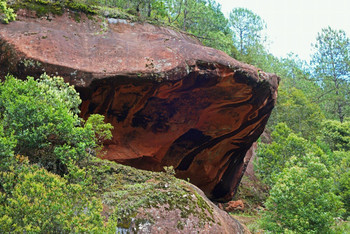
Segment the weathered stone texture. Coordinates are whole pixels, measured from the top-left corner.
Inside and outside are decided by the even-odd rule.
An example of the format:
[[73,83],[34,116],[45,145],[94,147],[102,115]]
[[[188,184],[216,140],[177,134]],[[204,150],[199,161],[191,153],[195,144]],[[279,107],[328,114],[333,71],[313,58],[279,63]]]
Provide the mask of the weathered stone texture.
[[278,82],[278,77],[237,61],[220,51],[203,46],[195,39],[183,33],[167,28],[146,24],[120,22],[116,24],[109,24],[107,30],[102,30],[99,22],[82,18],[80,23],[76,22],[67,14],[50,20],[24,17],[24,13],[19,12],[19,20],[8,25],[0,25],[0,76],[10,72],[23,78],[27,75],[37,75],[43,72],[63,76],[66,81],[76,86],[82,97],[81,116],[86,118],[93,113],[103,114],[114,127],[112,140],[107,142],[105,158],[143,169],[159,171],[165,166],[174,166],[178,177],[188,179],[202,189],[210,199],[229,200],[233,195],[244,172],[248,160],[244,160],[246,153],[262,132],[276,101]]

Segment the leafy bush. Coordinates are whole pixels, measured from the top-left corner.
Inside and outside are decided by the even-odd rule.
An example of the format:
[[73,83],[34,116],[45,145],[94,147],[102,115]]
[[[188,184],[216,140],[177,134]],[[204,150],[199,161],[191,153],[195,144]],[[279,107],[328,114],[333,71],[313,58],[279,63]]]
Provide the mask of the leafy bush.
[[11,160],[13,156],[13,150],[16,144],[16,141],[11,134],[9,137],[5,136],[1,122],[0,123],[0,170],[1,170],[10,166],[11,164]]
[[15,79],[13,76],[7,76],[4,82],[0,84],[0,119],[3,126],[2,133],[5,136],[12,136],[17,143],[13,148],[15,153],[28,156],[31,162],[38,163],[43,166],[48,170],[62,174],[66,173],[68,164],[80,161],[87,157],[87,152],[96,149],[98,145],[102,144],[102,141],[111,137],[110,129],[112,125],[103,123],[103,116],[93,115],[91,120],[88,120],[88,124],[83,125],[84,121],[78,117],[79,110],[79,106],[81,102],[79,95],[72,86],[65,83],[61,77],[50,77],[44,74],[37,81],[30,77],[24,81]]
[[15,14],[13,9],[8,7],[7,6],[6,0],[0,0],[0,21],[1,21],[6,24],[10,22],[10,21],[14,21],[16,18],[16,14]]
[[324,127],[331,130],[323,133],[327,137],[323,137],[323,141],[318,139],[317,145],[293,133],[286,124],[282,123],[277,124],[272,135],[273,142],[270,144],[259,143],[258,158],[256,165],[258,174],[264,182],[271,186],[270,196],[267,200],[266,206],[268,209],[263,219],[265,228],[275,232],[282,232],[288,230],[300,233],[314,232],[319,233],[329,232],[329,228],[334,224],[333,219],[341,215],[340,208],[342,202],[345,209],[343,214],[343,218],[348,218],[350,207],[350,155],[348,151],[331,151],[335,149],[344,149],[347,145],[346,138],[347,134],[344,126],[340,129],[339,124],[332,122]]
[[308,162],[303,165],[296,163],[296,157],[291,162],[294,166],[287,167],[279,174],[278,179],[270,192],[270,196],[267,200],[266,205],[267,210],[264,214],[262,221],[263,227],[271,231],[280,233],[290,231],[297,233],[329,233],[332,225],[334,225],[334,218],[339,216],[343,212],[341,208],[342,204],[339,197],[334,194],[333,190],[334,184],[332,176],[324,164],[321,163],[317,157],[306,157]]
[[[116,231],[116,223],[112,218],[108,219],[102,216],[102,201],[96,198],[96,189],[88,172],[83,168],[78,168],[77,163],[85,161],[90,157],[87,153],[90,149],[94,150],[103,140],[111,137],[111,125],[103,123],[103,116],[94,115],[84,127],[83,122],[77,115],[79,111],[78,107],[81,101],[77,92],[59,77],[50,77],[44,74],[36,81],[30,77],[26,81],[18,80],[11,76],[7,76],[4,82],[0,84],[0,230],[9,233],[50,233],[107,232],[112,233]],[[41,166],[61,174],[68,171],[69,173],[63,177],[49,172]],[[28,157],[32,163],[37,163],[37,165],[29,165]],[[62,166],[54,168],[53,164]]]
[[88,196],[89,192],[82,185],[68,183],[66,179],[60,177],[36,166],[30,166],[22,159],[22,163],[18,163],[16,167],[11,170],[0,172],[1,187],[0,192],[0,228],[2,232],[15,233],[66,233],[89,232],[103,232],[116,230],[116,222],[109,220],[108,225],[104,226],[104,219],[101,214],[102,208],[102,204],[100,200],[94,197]]
[[348,150],[347,152],[343,151],[337,151],[332,154],[331,158],[331,162],[333,162],[332,167],[334,168],[335,180],[336,193],[341,197],[342,201],[344,204],[345,212],[343,216],[344,220],[350,217],[350,153]]
[[17,143],[14,149],[15,153],[28,156],[31,162],[38,163],[46,168],[55,172],[64,173],[67,171],[66,165],[70,160],[77,161],[83,159],[86,155],[86,148],[95,148],[94,133],[91,126],[84,127],[81,120],[77,114],[79,111],[78,106],[81,102],[78,94],[73,87],[63,82],[63,78],[57,77],[50,77],[44,74],[37,82],[30,76],[26,81],[18,80],[11,76],[7,76],[4,83],[0,83],[0,117],[2,121],[5,136],[13,135]]
[[86,122],[86,125],[91,125],[92,130],[95,132],[95,141],[99,147],[98,146],[99,150],[102,146],[102,144],[104,141],[112,139],[112,135],[111,131],[113,128],[113,126],[109,123],[104,123],[104,116],[97,114],[91,114]]
[[346,121],[342,123],[338,121],[334,120],[328,120],[323,122],[323,126],[322,131],[323,139],[329,146],[333,151],[336,150],[342,150],[349,151],[350,149],[350,122]]

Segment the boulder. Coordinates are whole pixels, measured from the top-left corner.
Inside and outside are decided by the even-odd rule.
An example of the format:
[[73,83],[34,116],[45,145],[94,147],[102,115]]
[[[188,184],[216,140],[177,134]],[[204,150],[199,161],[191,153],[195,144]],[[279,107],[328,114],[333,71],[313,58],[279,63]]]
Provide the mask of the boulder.
[[229,201],[226,205],[225,210],[228,212],[232,212],[237,210],[244,211],[244,204],[242,200],[239,200],[235,201]]
[[249,161],[245,156],[247,152],[263,131],[266,123],[275,104],[279,79],[276,75],[266,73],[257,68],[237,61],[223,52],[204,46],[192,36],[174,29],[143,23],[130,22],[123,20],[89,20],[82,14],[80,22],[76,22],[73,15],[66,13],[62,16],[39,18],[28,17],[29,13],[25,11],[18,11],[18,21],[5,25],[0,25],[0,77],[9,72],[23,78],[29,75],[37,76],[44,72],[53,75],[60,75],[80,92],[83,102],[81,106],[81,114],[84,119],[94,113],[103,114],[114,127],[112,140],[106,143],[106,159],[148,170],[161,171],[164,166],[173,166],[176,172],[176,176],[188,180],[202,189],[209,198],[222,201],[230,200],[234,194]]
[[173,176],[173,170],[168,169],[166,173],[158,172],[145,171],[100,159],[94,159],[86,162],[85,169],[91,171],[92,180],[97,184],[97,193],[103,204],[103,214],[108,221],[111,218],[118,221],[118,233],[199,233],[246,234],[250,233],[246,226],[241,224],[226,212],[218,208],[214,203],[209,200],[199,188],[183,180],[178,179]]

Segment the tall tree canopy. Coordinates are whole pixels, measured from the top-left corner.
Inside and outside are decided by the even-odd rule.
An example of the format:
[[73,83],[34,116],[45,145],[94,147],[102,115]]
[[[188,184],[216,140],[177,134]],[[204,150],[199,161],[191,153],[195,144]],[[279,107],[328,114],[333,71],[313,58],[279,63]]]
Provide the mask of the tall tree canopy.
[[229,19],[230,26],[233,31],[234,35],[234,45],[238,48],[241,55],[247,55],[252,49],[262,45],[263,39],[262,34],[262,30],[266,28],[266,24],[261,18],[261,17],[257,15],[250,10],[243,8],[235,8],[230,12]]
[[323,92],[319,97],[327,113],[329,113],[337,117],[342,123],[345,117],[349,116],[350,112],[349,106],[350,102],[349,93],[350,95],[350,55],[349,51],[350,45],[350,41],[343,30],[336,30],[329,27],[324,29],[318,34],[316,43],[314,46],[315,52],[312,58],[312,63],[314,67],[314,72],[316,77],[320,83]]

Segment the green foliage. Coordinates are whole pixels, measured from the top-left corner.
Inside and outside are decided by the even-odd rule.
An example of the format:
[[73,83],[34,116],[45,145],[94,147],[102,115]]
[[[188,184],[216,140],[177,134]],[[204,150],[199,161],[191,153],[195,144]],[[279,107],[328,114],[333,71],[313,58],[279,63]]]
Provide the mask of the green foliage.
[[56,0],[58,1],[52,0],[23,0],[14,2],[12,5],[15,10],[22,8],[27,9],[35,11],[38,17],[48,16],[49,14],[60,15],[64,13],[65,9],[69,9],[78,14],[82,12],[88,15],[94,15],[98,13],[95,6],[97,2],[86,0]]
[[83,186],[69,183],[64,179],[57,175],[49,173],[45,169],[41,169],[36,166],[29,166],[24,159],[23,163],[18,162],[16,166],[9,170],[0,172],[1,189],[0,190],[0,227],[3,232],[14,233],[62,233],[103,232],[115,230],[116,223],[111,220],[105,227],[103,215],[101,215],[102,207],[101,201],[95,197],[87,196],[89,194]]
[[229,20],[230,26],[233,30],[234,40],[235,45],[239,50],[240,54],[244,56],[249,54],[256,49],[257,46],[261,46],[264,39],[261,34],[262,30],[266,28],[265,22],[257,15],[251,11],[247,9],[243,8],[234,8],[230,13]]
[[22,9],[26,9],[31,10],[36,12],[37,17],[47,16],[51,13],[55,15],[62,15],[63,13],[63,6],[64,6],[63,2],[59,1],[51,2],[52,1],[38,0],[25,0],[21,1],[17,1],[13,4],[12,5],[15,10]]
[[[340,128],[340,122],[334,121],[326,121],[324,125],[328,130],[322,131],[327,137],[322,140],[327,140],[325,146],[323,141],[319,139],[316,144],[296,135],[283,123],[277,124],[272,135],[272,144],[260,144],[258,149],[257,172],[264,182],[271,186],[270,195],[266,203],[267,211],[263,216],[263,226],[268,230],[275,232],[283,232],[290,231],[298,233],[326,233],[330,232],[330,228],[334,223],[334,218],[343,214],[344,218],[348,217],[349,213],[350,189],[349,171],[350,161],[348,151],[333,151],[329,150],[342,149],[346,145],[338,133],[341,132],[346,135],[349,131],[346,127]],[[327,144],[330,142],[335,141],[335,138],[341,144]],[[321,149],[318,145],[322,145]],[[342,206],[346,209],[342,210]]]
[[0,20],[1,22],[6,24],[10,22],[16,20],[16,14],[15,14],[13,9],[7,6],[7,4],[6,0],[0,0]]
[[290,127],[294,132],[299,133],[306,139],[315,139],[320,132],[321,126],[321,122],[324,118],[320,108],[317,104],[311,102],[309,98],[299,89],[294,88],[286,89],[283,86],[279,88],[279,95],[276,106],[272,115],[270,122],[272,131],[275,127],[273,126],[278,123],[275,122],[283,122],[288,123],[288,127]]
[[342,201],[344,204],[345,212],[343,216],[345,220],[346,219],[350,217],[350,152],[348,151],[337,151],[333,153],[333,154],[330,158],[330,166],[333,168],[335,177],[335,187],[337,195],[341,197]]
[[92,128],[95,133],[95,142],[99,143],[97,144],[102,144],[105,140],[109,140],[112,139],[112,135],[111,131],[113,128],[113,126],[109,123],[104,123],[104,116],[96,114],[92,114],[88,119],[86,122],[86,125],[90,124]]
[[229,27],[228,22],[224,15],[221,11],[221,6],[214,1],[207,1],[185,0],[182,9],[183,9],[182,13],[178,17],[176,22],[174,22],[178,27],[198,37],[204,44],[204,45],[223,50],[230,55],[234,49],[232,41],[232,33]]
[[277,62],[273,63],[274,68],[273,72],[274,72],[283,78],[281,82],[282,87],[287,90],[291,88],[296,88],[302,90],[305,95],[309,98],[312,98],[320,92],[320,87],[311,76],[309,64],[302,60],[295,54],[289,53],[286,58],[282,58]]
[[264,228],[271,231],[280,233],[290,231],[298,233],[329,233],[332,225],[334,225],[334,217],[338,217],[342,212],[340,198],[333,193],[333,180],[330,173],[324,164],[323,164],[315,157],[309,157],[306,164],[292,166],[284,169],[280,175],[276,183],[270,191],[270,196],[267,200],[266,205],[267,210],[263,217],[262,223]]
[[65,1],[65,7],[76,11],[85,13],[86,14],[91,14],[93,15],[97,13],[94,7],[93,7],[96,3],[93,1],[78,1],[80,0],[72,1],[69,0]]
[[322,137],[324,142],[329,146],[332,151],[337,151],[341,150],[348,151],[350,150],[350,122],[346,121],[342,123],[338,121],[332,120],[327,120],[322,123]]
[[136,17],[135,16],[128,13],[124,10],[116,7],[100,6],[95,7],[97,8],[98,14],[109,18],[125,19],[129,20],[136,21]]
[[14,151],[13,151],[16,145],[16,141],[13,136],[14,135],[6,136],[5,136],[1,122],[0,123],[0,169],[9,167],[13,156],[14,155]]
[[317,35],[317,41],[314,46],[315,52],[312,58],[312,63],[314,67],[314,72],[316,77],[321,84],[322,92],[319,96],[319,98],[329,118],[337,118],[342,122],[350,115],[350,111],[349,107],[350,101],[349,99],[350,85],[348,78],[350,74],[350,69],[349,65],[350,61],[350,40],[343,30],[335,30],[329,27],[324,29]]
[[[66,173],[68,164],[81,161],[87,156],[87,151],[95,149],[103,140],[111,136],[109,131],[110,125],[103,123],[103,117],[99,116],[94,116],[87,125],[83,126],[83,120],[78,117],[79,110],[78,108],[81,102],[79,95],[73,88],[64,82],[62,78],[58,77],[50,77],[45,74],[36,81],[30,77],[25,81],[18,80],[11,76],[7,76],[4,82],[0,84],[0,119],[3,126],[3,132],[4,136],[8,137],[12,136],[17,143],[13,149],[15,153],[28,156],[31,162],[40,164],[49,170],[60,173]],[[98,140],[96,136],[100,137]]]
[[[30,77],[26,81],[18,80],[11,76],[7,76],[4,82],[0,84],[0,231],[12,233],[39,233],[116,232],[116,223],[112,218],[108,220],[101,215],[102,209],[101,200],[96,198],[95,187],[90,176],[85,169],[77,167],[76,163],[86,161],[88,157],[86,152],[90,147],[94,148],[105,139],[111,136],[110,125],[104,123],[102,116],[96,115],[83,127],[83,121],[77,115],[79,111],[78,107],[81,101],[77,92],[59,77],[50,77],[44,74],[36,81]],[[65,179],[40,167],[40,165],[60,174],[68,172]],[[27,155],[32,163],[39,163],[36,165],[29,165]]]
[[259,144],[258,153],[258,159],[256,163],[256,170],[258,174],[263,180],[266,183],[271,186],[275,183],[278,176],[283,170],[286,166],[286,163],[294,156],[298,158],[301,162],[305,161],[303,159],[305,154],[323,155],[323,151],[317,146],[309,142],[308,141],[292,132],[292,130],[284,123],[280,123],[276,125],[274,132],[272,134],[273,143],[269,144]]

